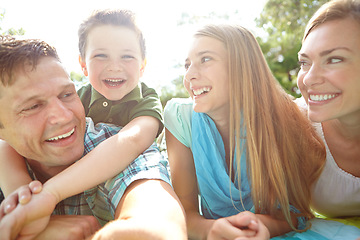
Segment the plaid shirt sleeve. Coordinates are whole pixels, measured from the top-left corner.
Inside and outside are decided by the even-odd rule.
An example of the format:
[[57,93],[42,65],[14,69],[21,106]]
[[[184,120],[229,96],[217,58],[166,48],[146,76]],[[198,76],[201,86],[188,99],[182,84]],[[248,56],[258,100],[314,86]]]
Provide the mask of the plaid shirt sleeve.
[[[127,187],[134,181],[142,179],[155,179],[162,180],[170,184],[170,179],[168,169],[168,162],[160,153],[155,143],[144,152],[136,159],[123,171],[116,176],[93,188],[85,191],[85,198],[94,215],[98,218],[101,224],[105,224],[106,222],[114,219],[116,209]],[[103,124],[97,124],[95,129],[91,121],[88,125],[88,130],[85,136],[85,154],[90,151],[101,142],[116,133],[122,129],[113,125]],[[121,155],[118,160],[121,161]]]

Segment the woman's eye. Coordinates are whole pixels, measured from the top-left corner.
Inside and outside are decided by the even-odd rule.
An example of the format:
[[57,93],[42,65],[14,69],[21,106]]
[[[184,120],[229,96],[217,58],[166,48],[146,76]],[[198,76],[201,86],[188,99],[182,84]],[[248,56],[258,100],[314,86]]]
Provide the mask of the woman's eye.
[[329,61],[329,63],[333,64],[338,63],[343,61],[343,59],[339,58],[330,58]]
[[301,60],[297,62],[299,63],[297,64],[299,64],[301,69],[304,70],[309,69],[309,68],[311,65],[306,61]]

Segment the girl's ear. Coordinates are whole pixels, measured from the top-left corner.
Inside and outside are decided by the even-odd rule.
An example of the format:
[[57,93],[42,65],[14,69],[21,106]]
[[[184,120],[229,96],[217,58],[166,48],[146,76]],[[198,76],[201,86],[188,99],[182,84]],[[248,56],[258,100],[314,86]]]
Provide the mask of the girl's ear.
[[88,76],[88,70],[87,72],[86,62],[82,60],[81,56],[79,54],[79,62],[82,70],[85,76]]

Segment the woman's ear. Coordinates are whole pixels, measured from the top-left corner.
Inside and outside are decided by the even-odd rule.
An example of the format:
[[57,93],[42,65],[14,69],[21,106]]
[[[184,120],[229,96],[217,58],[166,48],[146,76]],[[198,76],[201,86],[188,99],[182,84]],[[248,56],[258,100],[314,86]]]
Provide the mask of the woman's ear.
[[88,76],[88,70],[87,72],[86,62],[84,61],[83,60],[79,54],[79,62],[82,70],[85,76]]

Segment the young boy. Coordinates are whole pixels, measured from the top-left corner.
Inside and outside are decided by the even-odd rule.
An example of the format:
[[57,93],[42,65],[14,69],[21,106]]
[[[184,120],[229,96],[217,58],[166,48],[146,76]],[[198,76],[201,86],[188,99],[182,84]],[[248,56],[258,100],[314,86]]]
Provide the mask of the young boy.
[[[101,143],[92,151],[60,174],[50,179],[44,187],[49,188],[61,200],[90,188],[121,172],[126,167],[141,153],[151,145],[156,137],[163,129],[162,107],[155,90],[149,88],[143,83],[139,83],[139,79],[143,74],[146,63],[145,56],[145,45],[143,35],[136,25],[133,13],[125,10],[106,10],[96,12],[81,24],[79,30],[79,46],[80,54],[79,61],[85,75],[89,77],[90,84],[80,89],[78,93],[85,109],[86,116],[91,117],[95,123],[104,122],[116,124],[124,127],[120,132]],[[22,185],[29,183],[31,180],[27,172],[24,159],[2,141],[0,152],[0,177],[5,184],[0,186],[6,196]],[[55,142],[59,139],[69,137],[65,134],[47,140]],[[19,201],[24,203],[30,199],[30,195],[23,195]]]

